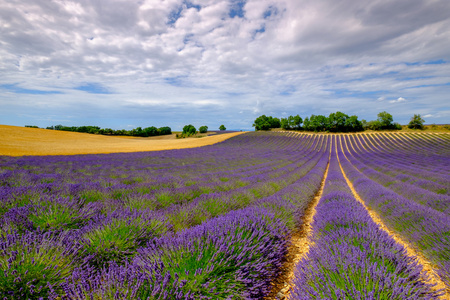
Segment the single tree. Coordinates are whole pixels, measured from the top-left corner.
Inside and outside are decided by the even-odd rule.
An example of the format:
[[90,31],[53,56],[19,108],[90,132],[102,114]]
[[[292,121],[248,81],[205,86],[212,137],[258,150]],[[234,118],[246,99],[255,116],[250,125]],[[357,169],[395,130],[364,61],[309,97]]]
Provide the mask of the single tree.
[[194,135],[196,133],[196,129],[193,125],[189,124],[190,125],[185,125],[183,128],[183,132],[181,133],[185,136],[187,136]]
[[268,130],[272,127],[270,127],[269,118],[265,115],[263,115],[257,118],[256,118],[252,126],[255,127],[255,130]]
[[393,123],[392,125],[393,119],[392,115],[388,113],[385,111],[381,112],[377,115],[377,121],[379,121],[381,126],[381,129],[389,129],[393,128]]
[[220,124],[219,130],[223,131],[227,129],[226,128],[223,124],[221,126]]
[[200,126],[199,128],[199,132],[202,133],[207,133],[208,127],[209,126]]
[[411,119],[408,125],[408,128],[415,129],[424,129],[424,124],[425,120],[422,118],[420,114],[414,114],[414,115]]

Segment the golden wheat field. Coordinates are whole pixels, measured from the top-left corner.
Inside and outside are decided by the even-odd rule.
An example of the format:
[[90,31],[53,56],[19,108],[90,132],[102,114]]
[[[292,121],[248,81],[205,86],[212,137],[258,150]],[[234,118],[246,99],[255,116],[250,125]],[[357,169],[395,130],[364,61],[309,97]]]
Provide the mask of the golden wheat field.
[[83,133],[69,132],[52,130],[4,125],[0,125],[0,155],[16,156],[33,155],[65,155],[88,154],[113,153],[126,152],[153,151],[189,148],[211,145],[225,140],[229,138],[244,133],[242,132],[228,133],[200,138],[177,139],[169,136],[163,139],[159,137],[153,138],[144,138],[124,137],[95,135]]

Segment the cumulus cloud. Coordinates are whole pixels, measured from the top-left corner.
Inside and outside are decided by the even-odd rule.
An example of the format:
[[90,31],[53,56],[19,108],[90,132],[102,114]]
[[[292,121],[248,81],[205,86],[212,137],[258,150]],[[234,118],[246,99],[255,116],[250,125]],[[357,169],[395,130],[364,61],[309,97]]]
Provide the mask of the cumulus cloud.
[[[49,91],[39,101],[47,103],[49,115],[72,114],[71,107],[81,99],[95,111],[102,112],[100,117],[111,127],[149,121],[142,116],[143,107],[152,120],[166,124],[168,116],[184,117],[179,108],[192,110],[190,114],[212,124],[226,122],[249,128],[256,114],[269,113],[280,114],[289,109],[294,114],[329,113],[336,108],[369,119],[373,118],[386,100],[400,94],[404,95],[389,103],[400,103],[410,99],[411,109],[425,105],[436,111],[450,111],[446,97],[450,92],[449,54],[450,30],[450,1],[401,0],[397,1],[381,0],[343,1],[321,0],[317,1],[297,0],[145,0],[137,1],[115,0],[108,1],[68,0],[49,1],[43,0],[0,1],[0,103],[9,123],[19,125],[25,121],[18,115],[35,91]],[[391,113],[406,121],[410,112],[393,107]],[[66,110],[51,111],[52,106],[65,102]],[[211,109],[211,114],[203,117],[205,109]],[[75,114],[71,120],[82,123]]]
[[400,97],[394,100],[388,101],[391,103],[399,103],[406,102],[406,99],[402,97]]

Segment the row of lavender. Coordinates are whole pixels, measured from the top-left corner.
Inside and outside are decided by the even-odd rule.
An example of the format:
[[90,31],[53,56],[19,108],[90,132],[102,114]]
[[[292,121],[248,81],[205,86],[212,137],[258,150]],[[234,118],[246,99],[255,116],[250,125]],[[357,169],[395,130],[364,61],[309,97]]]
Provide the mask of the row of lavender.
[[[379,152],[357,151],[352,151],[354,141],[349,137],[343,137],[344,148],[349,150],[349,156],[358,166],[358,170],[362,172],[369,178],[399,194],[409,199],[437,210],[450,214],[450,198],[448,188],[450,184],[440,184],[430,179],[421,179],[420,181],[413,177],[400,172],[406,168],[398,164],[399,157],[404,161],[412,161],[406,155],[390,155],[386,157],[380,157]],[[415,167],[417,171],[423,175],[424,171],[419,168]],[[440,175],[438,180],[442,181],[446,180],[445,177]],[[443,162],[436,161],[439,165]],[[434,177],[437,173],[432,173]]]
[[353,138],[356,147],[360,147],[358,151],[367,152],[371,152],[386,162],[394,162],[396,166],[396,172],[400,172],[413,177],[417,177],[426,180],[431,180],[446,186],[450,183],[450,179],[448,173],[449,162],[448,161],[448,156],[450,149],[446,149],[447,147],[446,142],[439,138],[435,138],[431,144],[421,139],[424,143],[419,147],[416,140],[421,136],[415,137],[414,143],[401,135],[391,134],[387,136],[381,135],[367,135],[363,136],[359,139]]
[[219,144],[200,148],[145,153],[46,157],[0,157],[0,269],[0,293],[7,299],[195,299],[260,298],[268,294],[271,282],[279,271],[287,250],[290,229],[296,227],[307,204],[318,190],[328,159],[330,137],[321,136],[297,137],[270,133],[253,133],[239,136]]
[[336,146],[334,147],[322,196],[316,208],[317,212],[312,223],[313,230],[312,245],[307,257],[303,258],[296,267],[295,273],[294,288],[290,299],[435,299],[439,294],[431,290],[431,286],[421,274],[421,268],[413,258],[408,256],[405,249],[394,241],[385,231],[380,230],[377,224],[372,220],[367,211],[353,196],[340,169]]
[[[412,147],[407,140],[403,140],[403,144],[392,147],[389,154],[383,151],[379,144],[384,139],[377,136],[364,136],[360,138],[340,136],[338,140],[338,153],[343,169],[353,184],[357,192],[369,208],[377,212],[385,224],[405,240],[432,263],[432,267],[436,269],[443,282],[450,288],[450,198],[448,194],[449,187],[448,180],[450,174],[441,167],[449,164],[450,157],[444,148],[448,143],[437,140],[436,146],[443,148],[438,151],[433,151],[433,147],[421,154],[426,161],[427,153],[432,159],[427,161],[431,170],[437,170],[429,173],[426,180],[420,172],[421,168],[409,165],[421,164],[420,156],[408,150]],[[423,177],[419,180],[413,176],[414,172]],[[373,139],[372,148],[369,147],[370,143],[369,138]],[[408,180],[403,180],[403,169]],[[421,148],[426,149],[428,143],[424,143]],[[390,142],[385,140],[385,145]]]

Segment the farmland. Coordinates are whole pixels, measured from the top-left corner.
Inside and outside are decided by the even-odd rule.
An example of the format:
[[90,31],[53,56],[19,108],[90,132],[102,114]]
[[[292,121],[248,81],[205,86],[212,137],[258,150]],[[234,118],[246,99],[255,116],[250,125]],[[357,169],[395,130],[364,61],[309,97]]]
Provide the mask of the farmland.
[[[293,299],[448,299],[450,284],[450,140],[449,134],[391,133],[359,134],[311,134],[288,132],[250,132],[204,147],[160,151],[60,156],[0,156],[0,294],[9,299],[218,299],[262,299],[288,296]],[[306,249],[294,243],[307,226],[311,228],[305,235]]]
[[21,127],[4,125],[0,125],[0,155],[16,156],[31,155],[69,155],[84,154],[117,153],[143,151],[155,151],[173,149],[180,149],[204,146],[209,145],[223,141],[229,137],[241,134],[241,132],[228,133],[193,139],[176,139],[174,134],[144,138],[95,135],[91,134],[42,129]]

